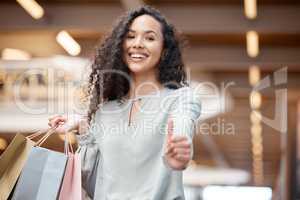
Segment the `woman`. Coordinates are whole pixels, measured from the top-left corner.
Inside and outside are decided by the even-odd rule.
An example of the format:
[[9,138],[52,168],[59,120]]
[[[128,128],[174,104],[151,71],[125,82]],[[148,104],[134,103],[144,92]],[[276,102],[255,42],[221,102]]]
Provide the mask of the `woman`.
[[[158,11],[148,6],[144,6],[123,16],[113,29],[111,34],[104,40],[97,52],[89,79],[89,86],[90,102],[87,119],[69,121],[66,117],[59,116],[49,119],[49,125],[53,127],[58,124],[65,123],[58,131],[65,131],[74,129],[79,130],[78,142],[81,147],[83,180],[83,186],[91,198],[96,199],[133,200],[163,200],[184,199],[184,195],[182,183],[182,170],[185,169],[192,156],[192,139],[194,127],[194,121],[200,116],[200,105],[199,98],[186,83],[186,76],[180,50],[179,41],[175,34],[175,30]],[[89,124],[88,129],[81,128],[80,124]]]

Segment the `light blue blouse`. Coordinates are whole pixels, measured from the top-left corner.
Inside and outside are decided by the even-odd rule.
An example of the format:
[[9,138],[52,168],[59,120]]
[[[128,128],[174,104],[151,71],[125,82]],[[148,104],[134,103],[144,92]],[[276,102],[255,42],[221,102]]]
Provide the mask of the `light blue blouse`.
[[[201,107],[199,95],[190,87],[184,87],[176,90],[165,88],[155,93],[138,97],[134,99],[124,99],[120,101],[110,101],[103,104],[97,111],[93,122],[88,134],[76,137],[81,147],[83,186],[91,198],[99,200],[179,200],[185,200],[182,181],[182,171],[177,171],[170,168],[164,159],[165,143],[167,131],[167,122],[169,117],[172,117],[174,121],[174,135],[186,135],[191,145],[196,121],[200,115]],[[140,101],[140,110],[135,113],[130,124],[129,121],[130,111],[134,101]]]

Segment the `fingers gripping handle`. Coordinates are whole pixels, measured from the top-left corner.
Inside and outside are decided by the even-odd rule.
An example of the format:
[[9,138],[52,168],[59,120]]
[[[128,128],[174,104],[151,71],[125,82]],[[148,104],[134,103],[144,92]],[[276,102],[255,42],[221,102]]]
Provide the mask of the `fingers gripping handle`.
[[[59,124],[55,126],[46,130],[41,130],[37,131],[32,134],[26,137],[31,140],[43,134],[44,134],[36,143],[35,141],[35,146],[42,146],[42,145],[48,138],[50,136],[54,133],[55,133],[56,129],[61,125]],[[70,132],[66,132],[64,138],[65,136],[64,145],[64,152],[66,155],[70,155],[68,154],[73,153],[73,148],[70,141]]]

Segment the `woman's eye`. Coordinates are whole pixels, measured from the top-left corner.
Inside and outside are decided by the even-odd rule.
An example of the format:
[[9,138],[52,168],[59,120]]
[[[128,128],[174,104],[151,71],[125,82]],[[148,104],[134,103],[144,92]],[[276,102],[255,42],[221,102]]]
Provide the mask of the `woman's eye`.
[[146,39],[150,41],[153,41],[155,39],[152,37],[147,37]]
[[135,37],[132,35],[127,35],[128,40],[129,39],[133,39]]

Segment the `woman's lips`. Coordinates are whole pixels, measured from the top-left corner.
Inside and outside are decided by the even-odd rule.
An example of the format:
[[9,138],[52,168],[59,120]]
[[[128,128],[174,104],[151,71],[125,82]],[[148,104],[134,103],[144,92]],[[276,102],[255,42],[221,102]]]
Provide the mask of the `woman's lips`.
[[149,54],[143,53],[129,53],[129,56],[130,60],[137,62],[142,61],[143,61],[150,56],[147,55]]

